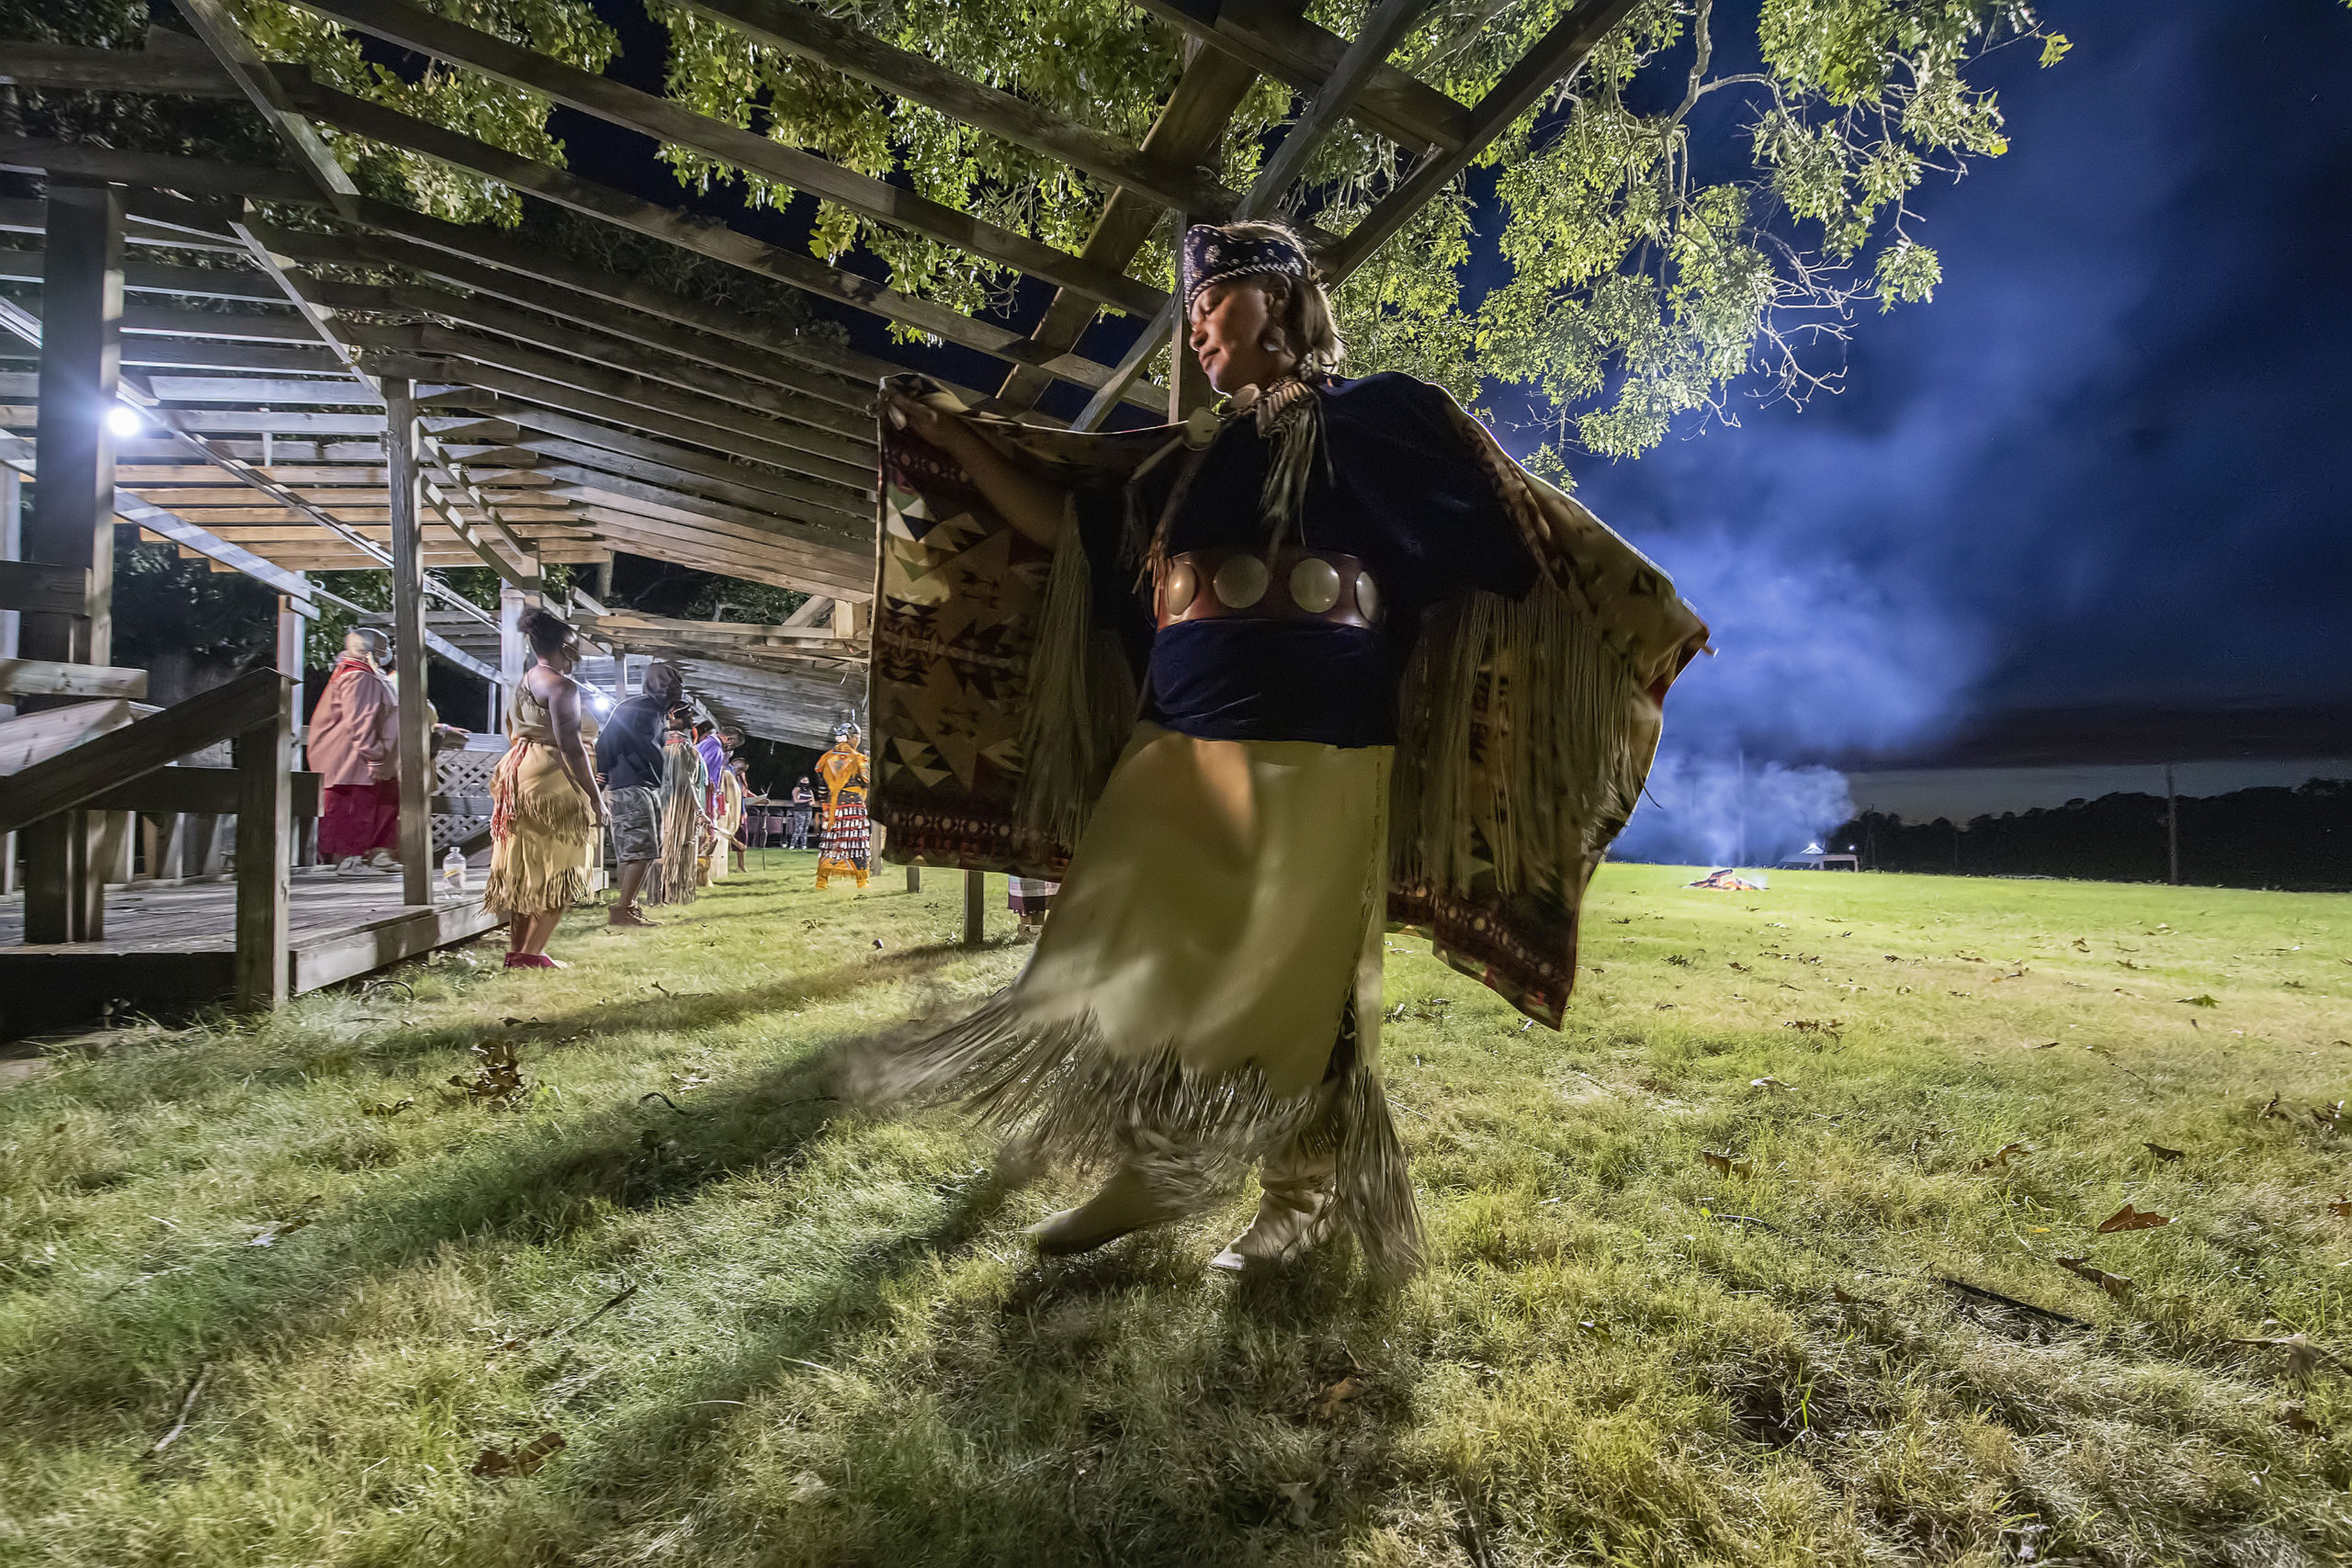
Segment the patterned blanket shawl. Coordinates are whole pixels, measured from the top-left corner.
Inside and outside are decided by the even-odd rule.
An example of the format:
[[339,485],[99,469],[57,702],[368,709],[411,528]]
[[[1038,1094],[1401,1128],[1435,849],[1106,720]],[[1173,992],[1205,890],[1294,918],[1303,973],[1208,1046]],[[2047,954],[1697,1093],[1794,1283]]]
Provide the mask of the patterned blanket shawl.
[[[1706,642],[1706,628],[1663,573],[1572,498],[1521,470],[1473,417],[1453,412],[1543,570],[1538,587],[1522,601],[1465,592],[1431,611],[1403,680],[1391,817],[1389,916],[1532,1017],[1556,1028],[1575,978],[1577,914],[1591,873],[1632,812],[1656,749],[1667,687]],[[884,420],[880,434],[883,476],[870,699],[875,786],[870,804],[892,860],[1057,878],[1136,718],[1136,673],[1091,614],[1088,572],[1074,523],[1049,551],[1001,520],[952,459]],[[1215,416],[1139,432],[1079,434],[969,411],[929,380],[903,377],[893,385],[961,418],[1010,458],[1071,489],[1117,486],[1215,436]]]

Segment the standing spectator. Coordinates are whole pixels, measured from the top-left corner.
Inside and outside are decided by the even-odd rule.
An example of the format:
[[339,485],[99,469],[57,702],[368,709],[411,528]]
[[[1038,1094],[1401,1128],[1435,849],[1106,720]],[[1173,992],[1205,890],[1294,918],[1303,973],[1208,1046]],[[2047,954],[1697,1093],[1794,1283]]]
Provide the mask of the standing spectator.
[[659,792],[663,772],[663,737],[669,710],[677,699],[682,683],[675,667],[657,661],[648,667],[641,694],[616,705],[598,737],[594,758],[606,795],[616,867],[616,896],[607,921],[612,927],[642,927],[653,924],[644,915],[638,899],[650,869],[661,856],[661,813]]
[[719,803],[716,824],[718,837],[712,862],[712,881],[722,880],[731,865],[736,872],[748,869],[745,863],[748,789],[745,777],[746,765],[741,760],[730,758],[721,772],[717,793]]
[[810,837],[816,806],[816,797],[809,775],[802,774],[793,786],[787,800],[786,830],[787,849],[805,850],[810,848]]
[[319,852],[346,873],[365,865],[379,870],[395,869],[399,816],[397,698],[380,666],[389,651],[388,639],[374,628],[356,627],[346,633],[344,646],[311,717],[306,750],[311,767],[321,774],[325,796],[319,829]]
[[509,967],[560,967],[544,950],[564,911],[588,890],[582,844],[605,816],[593,761],[582,739],[579,692],[569,674],[578,657],[577,634],[566,623],[541,607],[524,610],[518,625],[537,660],[513,690],[506,716],[511,746],[493,774],[492,859],[482,907],[510,918]]

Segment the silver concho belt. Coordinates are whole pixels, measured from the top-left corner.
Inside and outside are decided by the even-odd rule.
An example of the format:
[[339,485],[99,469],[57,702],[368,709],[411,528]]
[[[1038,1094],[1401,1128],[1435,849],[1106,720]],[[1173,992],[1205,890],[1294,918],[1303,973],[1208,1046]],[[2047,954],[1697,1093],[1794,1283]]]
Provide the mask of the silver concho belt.
[[1156,622],[1162,627],[1180,622],[1234,617],[1313,621],[1370,628],[1377,626],[1385,605],[1372,575],[1361,558],[1331,552],[1284,548],[1269,557],[1263,551],[1237,547],[1191,551],[1170,557],[1159,573],[1155,595]]

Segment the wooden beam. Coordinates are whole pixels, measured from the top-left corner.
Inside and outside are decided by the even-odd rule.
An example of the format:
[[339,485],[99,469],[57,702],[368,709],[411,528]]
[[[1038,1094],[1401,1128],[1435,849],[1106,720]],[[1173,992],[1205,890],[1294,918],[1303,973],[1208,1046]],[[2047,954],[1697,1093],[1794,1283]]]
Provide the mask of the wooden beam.
[[[326,348],[240,342],[223,336],[198,341],[150,336],[125,340],[122,349],[122,364],[158,368],[191,368],[334,376],[344,373],[343,364]],[[355,397],[364,396],[354,387]]]
[[0,558],[0,610],[40,615],[77,615],[84,608],[88,592],[89,568]]
[[[134,781],[107,790],[86,804],[93,811],[229,815],[239,810],[238,773],[234,768],[175,765],[160,768]],[[290,775],[292,814],[300,818],[320,815],[322,774],[297,771]]]
[[395,375],[381,381],[386,405],[385,445],[388,459],[388,490],[393,500],[392,554],[393,617],[391,626],[398,682],[398,775],[400,786],[400,841],[404,903],[415,905],[430,904],[431,796],[435,784],[426,701],[422,533],[419,515],[416,452],[417,426],[412,383]]
[[[1368,83],[1376,78],[1382,63],[1416,17],[1425,8],[1428,0],[1377,0],[1365,16],[1363,29],[1325,74],[1312,102],[1263,165],[1236,209],[1237,218],[1257,218],[1274,211],[1316,146],[1330,133]],[[1131,344],[1114,372],[1114,381],[1092,396],[1076,423],[1076,429],[1096,429],[1106,418],[1124,379],[1136,376],[1162,336],[1179,329],[1180,300],[1171,299]]]
[[[1193,49],[1177,85],[1145,139],[1144,150],[1167,160],[1197,163],[1215,157],[1227,126],[1258,76],[1254,69],[1212,49]],[[1109,197],[1080,253],[1087,259],[1125,269],[1165,215],[1157,206],[1122,189]],[[1066,290],[1057,291],[1030,336],[1042,349],[1073,351],[1099,312],[1093,301]],[[1033,409],[1051,385],[1051,378],[1028,365],[1014,365],[998,395],[1012,410]],[[1283,0],[1295,9],[1305,0]]]
[[831,596],[871,595],[872,573],[870,564],[861,570],[845,559],[840,567],[829,567],[786,556],[754,537],[745,537],[720,525],[689,526],[615,507],[584,507],[583,520],[612,546],[629,554],[674,562],[759,582]]
[[[634,397],[610,395],[573,384],[586,378],[574,370],[559,381],[516,370],[485,356],[459,362],[395,351],[372,353],[369,361],[385,373],[457,381],[509,398],[692,444],[792,472],[819,475],[847,486],[875,481],[850,466],[811,456],[750,430],[751,420],[725,420],[716,408],[642,392]],[[393,328],[354,332],[363,341],[400,342]]]
[[1593,50],[1633,9],[1636,0],[1580,0],[1502,76],[1471,111],[1469,132],[1459,146],[1430,152],[1362,219],[1326,259],[1327,271],[1333,288],[1361,265],[1555,85],[1581,67]]
[[[1045,351],[1016,333],[894,290],[872,279],[820,262],[801,252],[753,239],[714,220],[679,212],[314,85],[305,88],[308,111],[330,124],[496,180],[526,194],[937,337],[1093,388],[1108,374],[1101,363],[1060,350]],[[451,224],[365,199],[356,210],[364,227],[446,251],[461,268],[478,261],[630,307],[647,313],[727,335],[873,383],[904,367],[780,333],[719,309],[596,271],[488,229]],[[418,268],[531,306],[536,297],[505,293],[445,263]],[[603,324],[594,312],[574,318]],[[544,307],[565,314],[559,299]]]
[[358,188],[314,128],[296,109],[262,59],[242,21],[223,0],[174,0],[176,6],[220,64],[288,150],[308,184],[339,209],[347,212]]
[[318,612],[306,584],[256,555],[164,508],[137,497],[118,492],[115,499],[115,515],[180,547],[184,550],[191,550],[262,582],[288,599],[298,614],[315,619]]
[[1090,295],[1103,303],[1148,315],[1165,296],[1154,288],[842,165],[497,38],[390,0],[297,0],[303,9],[377,38],[548,97],[566,107],[828,200],[867,217]]
[[965,78],[922,56],[898,49],[789,0],[685,0],[690,6],[764,45],[863,80],[899,97],[925,105],[976,129],[1022,146],[1170,209],[1221,215],[1231,208],[1236,195],[1204,174],[1198,164],[1168,160],[1061,118],[1009,93]]
[[[614,335],[421,285],[362,286],[309,276],[304,286],[313,300],[334,310],[424,313],[693,390],[747,400],[749,406],[833,434],[864,438],[870,447],[874,430],[870,388],[820,372],[805,370],[703,334],[648,319],[628,333]],[[603,306],[595,317],[600,325],[611,323],[615,311]]]
[[81,699],[106,697],[141,698],[146,695],[147,671],[140,669],[77,664],[41,660],[0,658],[0,697],[46,696]]
[[131,304],[123,310],[122,329],[126,334],[229,339],[242,341],[314,344],[319,341],[313,329],[298,313],[270,316],[241,315]]
[[[1295,8],[1270,0],[1136,0],[1143,8],[1188,35],[1311,96],[1318,93],[1347,51],[1347,41],[1295,15]],[[1468,137],[1468,111],[1461,105],[1401,71],[1382,63],[1372,72],[1351,118],[1408,149],[1459,147]]]
[[296,379],[248,378],[188,378],[156,376],[148,383],[159,400],[168,404],[183,402],[329,406],[337,405],[366,406],[381,402],[374,389],[348,377],[339,379]]
[[784,516],[777,509],[778,497],[797,501],[817,513],[800,518],[823,526],[834,520],[872,525],[873,507],[851,508],[826,502],[790,496],[789,492],[733,482],[662,462],[640,458],[611,448],[562,439],[535,438],[522,444],[527,450],[568,466],[580,475],[574,482],[601,484],[605,474],[646,481],[672,491],[707,497],[755,512]]
[[[458,321],[537,347],[497,347],[508,367],[537,375],[567,359],[645,379],[684,393],[717,398],[723,403],[809,429],[806,450],[865,468],[876,461],[872,412],[862,414],[624,342],[417,287],[383,288],[342,285],[297,274],[297,286],[317,303],[336,309],[421,313]],[[493,341],[445,329],[450,335],[435,347],[431,330],[418,352],[458,353],[447,343],[490,344]]]
[[175,191],[185,195],[247,197],[292,204],[317,205],[320,194],[301,175],[250,166],[18,137],[0,137],[0,169],[47,174],[51,176]]
[[45,90],[109,91],[209,97],[241,96],[238,86],[209,59],[182,58],[140,51],[90,48],[10,41],[6,56],[0,56],[0,84]]
[[[284,302],[282,293],[265,275],[218,268],[198,268],[151,263],[129,263],[123,268],[124,287],[128,291],[178,295],[191,298]],[[42,251],[0,250],[0,280],[40,283],[44,276],[46,261]]]
[[43,709],[0,721],[0,776],[13,774],[91,739],[130,724],[134,718],[128,700],[98,700]]
[[692,493],[571,465],[549,465],[545,471],[560,483],[556,493],[571,502],[584,499],[576,487],[586,487],[604,496],[619,496],[659,504],[672,510],[781,534],[786,523],[808,521],[811,526],[803,537],[811,544],[822,541],[860,555],[870,554],[874,523],[869,515],[862,529],[840,526],[838,513],[811,519],[780,513],[770,506],[755,510],[731,505]]
[[0,832],[83,808],[107,791],[134,781],[193,751],[227,740],[267,718],[276,708],[287,682],[275,670],[258,670],[122,727],[91,737],[0,779]]

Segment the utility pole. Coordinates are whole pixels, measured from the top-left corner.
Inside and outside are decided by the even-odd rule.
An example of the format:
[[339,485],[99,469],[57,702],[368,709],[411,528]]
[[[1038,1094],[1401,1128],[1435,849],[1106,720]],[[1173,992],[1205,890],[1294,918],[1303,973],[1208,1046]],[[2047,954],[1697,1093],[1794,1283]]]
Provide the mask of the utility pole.
[[2177,802],[2175,764],[2167,763],[2165,767],[2166,796],[2166,818],[2168,885],[2180,886]]

